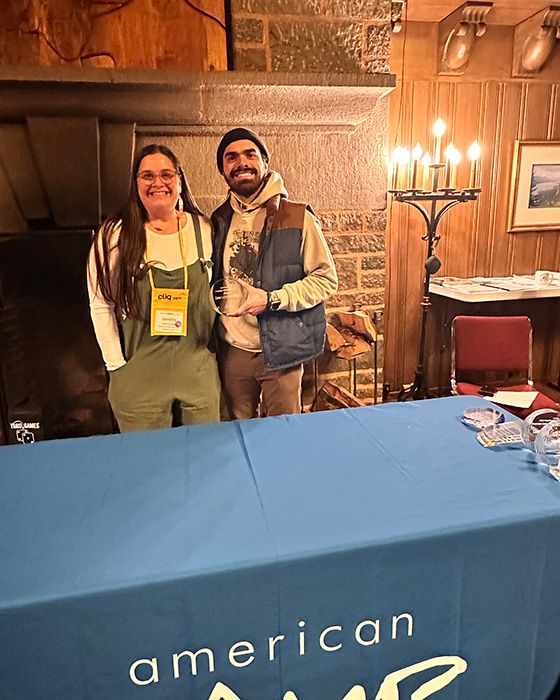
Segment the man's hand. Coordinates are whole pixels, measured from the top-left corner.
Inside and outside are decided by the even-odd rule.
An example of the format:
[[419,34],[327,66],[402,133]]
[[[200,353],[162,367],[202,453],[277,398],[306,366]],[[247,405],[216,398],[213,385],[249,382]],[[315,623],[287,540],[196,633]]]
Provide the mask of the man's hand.
[[254,287],[241,279],[236,280],[245,288],[248,294],[248,297],[241,307],[234,313],[226,314],[231,317],[238,317],[246,314],[257,315],[266,309],[268,299],[267,292],[262,289]]

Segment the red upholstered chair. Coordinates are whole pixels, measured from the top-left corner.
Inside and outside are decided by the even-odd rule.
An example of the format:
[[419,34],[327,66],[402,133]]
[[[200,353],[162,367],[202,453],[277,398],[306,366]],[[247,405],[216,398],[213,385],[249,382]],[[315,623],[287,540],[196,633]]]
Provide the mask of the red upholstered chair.
[[[532,327],[530,319],[524,316],[498,317],[474,316],[457,316],[452,323],[452,356],[451,379],[452,392],[456,394],[481,396],[480,389],[484,384],[513,391],[535,391],[532,378]],[[560,409],[559,405],[547,396],[540,392],[529,408],[524,409],[504,406],[507,410],[522,418],[541,408]]]

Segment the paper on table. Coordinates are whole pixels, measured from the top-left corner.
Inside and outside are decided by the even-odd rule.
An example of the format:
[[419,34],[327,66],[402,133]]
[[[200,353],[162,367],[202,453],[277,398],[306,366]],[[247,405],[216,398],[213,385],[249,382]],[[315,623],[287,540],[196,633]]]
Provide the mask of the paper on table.
[[529,408],[538,394],[538,391],[504,391],[496,391],[493,396],[485,396],[484,398],[495,403],[522,408]]
[[468,294],[483,293],[487,294],[492,291],[495,291],[486,284],[470,281],[472,280],[464,280],[460,282],[450,282],[445,281],[440,285],[443,287],[452,289],[457,292],[463,292]]
[[535,289],[535,281],[534,276],[530,276],[517,276],[488,278],[473,278],[482,284],[508,291]]

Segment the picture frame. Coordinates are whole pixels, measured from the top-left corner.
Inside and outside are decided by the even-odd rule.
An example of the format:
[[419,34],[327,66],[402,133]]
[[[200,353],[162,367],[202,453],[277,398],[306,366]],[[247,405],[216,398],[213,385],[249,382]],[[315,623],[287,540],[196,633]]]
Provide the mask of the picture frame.
[[516,141],[513,165],[508,227],[509,232],[560,230],[560,141]]

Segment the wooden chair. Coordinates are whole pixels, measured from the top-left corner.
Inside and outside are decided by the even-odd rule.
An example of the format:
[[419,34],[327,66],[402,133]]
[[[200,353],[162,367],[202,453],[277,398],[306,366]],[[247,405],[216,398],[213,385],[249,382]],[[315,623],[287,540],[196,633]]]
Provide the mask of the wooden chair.
[[[515,391],[535,391],[532,375],[532,327],[530,319],[525,316],[496,317],[492,316],[457,316],[452,323],[451,387],[454,394],[482,396],[481,391],[484,385]],[[537,409],[546,408],[560,409],[559,405],[540,391],[529,408],[503,407],[522,419]]]

